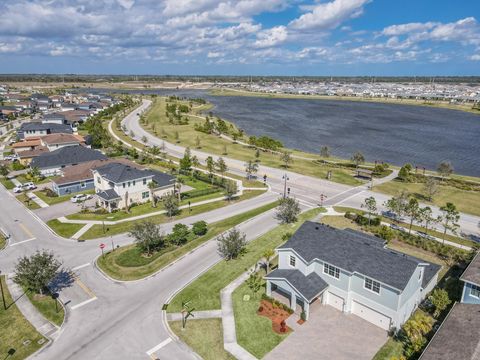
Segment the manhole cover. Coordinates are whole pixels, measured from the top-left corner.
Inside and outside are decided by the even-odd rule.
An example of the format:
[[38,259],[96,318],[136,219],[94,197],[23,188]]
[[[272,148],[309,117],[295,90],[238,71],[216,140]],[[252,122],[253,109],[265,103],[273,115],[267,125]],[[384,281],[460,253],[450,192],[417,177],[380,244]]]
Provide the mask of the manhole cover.
[[31,340],[24,340],[23,343],[24,346],[28,346],[31,342]]
[[250,299],[250,295],[244,295],[243,297],[243,301],[249,301]]
[[37,343],[41,345],[45,343],[45,339],[43,338],[37,341]]

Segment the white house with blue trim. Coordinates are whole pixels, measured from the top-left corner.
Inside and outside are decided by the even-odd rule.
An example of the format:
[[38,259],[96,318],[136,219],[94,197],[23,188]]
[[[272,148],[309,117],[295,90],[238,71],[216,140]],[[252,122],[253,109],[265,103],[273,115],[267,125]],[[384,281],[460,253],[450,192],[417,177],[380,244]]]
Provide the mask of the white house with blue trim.
[[347,314],[354,314],[386,330],[398,328],[407,320],[419,304],[436,285],[440,266],[388,249],[382,239],[350,229],[342,230],[314,222],[305,222],[285,244],[276,249],[279,257],[278,269],[274,270],[265,277],[267,281],[266,288],[267,295],[276,297],[276,293],[287,299],[292,310],[302,309],[308,319],[312,307],[329,305]]
[[464,283],[461,301],[462,303],[473,304],[480,304],[480,253],[477,253],[476,255],[464,272],[460,278]]

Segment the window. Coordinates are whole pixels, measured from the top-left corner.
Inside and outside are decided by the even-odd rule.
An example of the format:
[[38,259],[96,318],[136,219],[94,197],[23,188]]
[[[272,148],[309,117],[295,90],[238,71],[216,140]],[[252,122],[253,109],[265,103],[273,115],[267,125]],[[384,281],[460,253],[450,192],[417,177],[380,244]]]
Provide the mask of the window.
[[126,183],[125,183],[122,184],[124,189],[126,187]]
[[295,267],[296,265],[296,260],[295,256],[290,255],[289,260],[289,262],[290,266]]
[[324,266],[324,273],[329,275],[335,278],[339,279],[339,275],[340,271],[339,269],[331,265],[325,263]]
[[128,187],[130,187],[131,186],[131,182],[129,180],[128,182]]
[[133,180],[133,186],[135,186],[136,182],[137,181]]
[[480,287],[475,285],[471,285],[470,295],[474,297],[480,298]]
[[380,283],[369,278],[365,278],[364,287],[369,290],[378,294],[380,293]]
[[143,185],[146,185],[147,181],[146,177],[144,180],[143,178]]
[[101,178],[99,177],[97,177],[97,183],[100,184],[101,184]]
[[85,182],[81,182],[80,186],[81,188],[85,188],[86,187],[86,183]]
[[142,199],[145,199],[149,198],[149,192],[148,191],[146,192],[142,192]]

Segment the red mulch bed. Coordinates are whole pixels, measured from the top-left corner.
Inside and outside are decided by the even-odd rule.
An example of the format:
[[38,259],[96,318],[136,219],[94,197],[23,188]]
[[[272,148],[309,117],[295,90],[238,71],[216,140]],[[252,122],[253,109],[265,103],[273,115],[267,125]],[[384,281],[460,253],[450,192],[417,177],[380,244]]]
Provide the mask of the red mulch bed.
[[273,331],[279,334],[283,334],[287,333],[292,330],[285,324],[282,329],[282,322],[286,320],[290,315],[287,311],[279,307],[274,307],[272,303],[266,300],[261,300],[259,308],[257,312],[258,315],[263,316],[269,318],[272,322],[272,327]]

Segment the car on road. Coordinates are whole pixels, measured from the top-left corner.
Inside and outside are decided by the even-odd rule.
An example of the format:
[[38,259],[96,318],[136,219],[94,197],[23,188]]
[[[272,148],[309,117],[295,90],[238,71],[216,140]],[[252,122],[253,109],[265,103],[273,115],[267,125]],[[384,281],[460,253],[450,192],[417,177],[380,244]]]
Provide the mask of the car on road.
[[423,238],[431,240],[435,240],[436,239],[432,236],[422,231],[417,231],[417,235]]
[[19,185],[17,187],[16,185],[13,189],[13,192],[16,193],[21,193],[23,190],[23,186]]
[[33,190],[37,188],[35,184],[32,182],[27,182],[22,185],[24,190]]
[[394,212],[390,211],[383,211],[382,214],[383,217],[389,218],[393,220],[399,221],[403,221],[404,219],[404,218],[398,215]]
[[93,196],[89,194],[78,194],[70,198],[73,203],[77,203],[85,201],[92,198]]
[[396,230],[404,232],[408,231],[405,228],[393,223],[391,225],[390,223],[390,228]]

